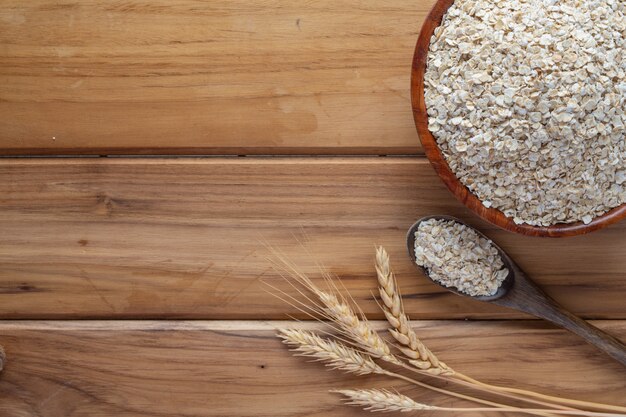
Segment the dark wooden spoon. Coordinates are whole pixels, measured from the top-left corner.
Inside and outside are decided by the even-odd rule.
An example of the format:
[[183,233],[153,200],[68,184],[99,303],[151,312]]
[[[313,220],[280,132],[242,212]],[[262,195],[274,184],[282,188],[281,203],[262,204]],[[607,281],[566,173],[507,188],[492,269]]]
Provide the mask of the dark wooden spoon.
[[[471,296],[452,287],[446,287],[433,280],[437,284],[458,295],[503,306],[521,311],[549,321],[578,335],[622,364],[626,367],[626,345],[603,331],[593,326],[566,310],[541,290],[516,264],[499,246],[492,242],[502,258],[503,262],[510,272],[494,295],[488,296]],[[415,266],[430,279],[429,271],[415,263],[415,233],[421,222],[433,218],[445,220],[452,220],[470,227],[460,220],[450,216],[437,215],[422,218],[410,227],[407,234],[407,246],[410,258]],[[476,230],[479,235],[490,240],[480,232]]]

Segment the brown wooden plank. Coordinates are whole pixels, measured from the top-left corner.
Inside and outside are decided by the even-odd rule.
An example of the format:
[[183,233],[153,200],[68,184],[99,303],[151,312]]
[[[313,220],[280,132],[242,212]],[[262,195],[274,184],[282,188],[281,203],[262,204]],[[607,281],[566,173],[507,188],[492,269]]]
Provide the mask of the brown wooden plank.
[[418,153],[420,149],[411,114],[409,80],[412,53],[420,26],[434,0],[367,0],[317,1],[235,0],[201,1],[185,0],[131,1],[73,0],[61,3],[49,0],[7,0],[0,5],[0,154],[312,154]]
[[[274,329],[292,325],[285,322],[93,322],[70,322],[0,322],[0,343],[4,343],[8,357],[7,366],[0,378],[0,413],[6,417],[136,416],[352,416],[363,415],[362,411],[341,405],[338,398],[326,390],[336,388],[394,387],[424,402],[449,406],[463,406],[467,403],[451,400],[425,390],[399,385],[393,380],[377,377],[356,377],[326,370],[322,365],[292,356],[274,336]],[[535,322],[448,322],[419,322],[418,332],[447,363],[463,372],[481,380],[581,399],[625,405],[626,382],[619,364],[611,362],[574,336]],[[622,338],[626,337],[626,321],[611,321],[595,323]],[[484,414],[462,414],[480,417]]]
[[[319,276],[315,260],[340,277],[369,316],[382,317],[370,293],[376,288],[373,266],[374,245],[381,244],[388,248],[405,297],[406,308],[414,318],[520,318],[518,313],[451,295],[418,274],[410,263],[405,248],[405,231],[420,216],[443,213],[461,217],[493,237],[547,291],[571,310],[590,318],[626,318],[624,299],[626,279],[626,222],[582,237],[555,240],[525,237],[494,229],[476,218],[449,194],[423,158],[281,158],[135,159],[98,158],[92,159],[0,160],[0,318],[128,318],[283,319],[295,310],[267,293],[264,279],[294,294],[269,265],[267,243],[283,250],[308,273]],[[303,240],[312,257],[297,244]]]

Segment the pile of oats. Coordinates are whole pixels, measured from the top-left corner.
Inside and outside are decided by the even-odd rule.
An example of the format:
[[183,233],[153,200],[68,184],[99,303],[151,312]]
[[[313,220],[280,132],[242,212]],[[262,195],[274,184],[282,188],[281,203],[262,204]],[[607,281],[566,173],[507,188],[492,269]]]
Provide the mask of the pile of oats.
[[415,256],[417,264],[427,269],[429,277],[435,281],[447,287],[453,287],[471,296],[483,296],[495,294],[510,271],[505,267],[497,250],[490,241],[478,235],[475,230],[460,223],[450,220],[429,219],[420,223],[415,235]]
[[486,206],[499,209],[518,224],[547,225],[580,221],[588,224],[594,218],[626,202],[626,0],[456,0],[432,36],[425,78],[425,97],[430,130],[436,139],[452,171]]

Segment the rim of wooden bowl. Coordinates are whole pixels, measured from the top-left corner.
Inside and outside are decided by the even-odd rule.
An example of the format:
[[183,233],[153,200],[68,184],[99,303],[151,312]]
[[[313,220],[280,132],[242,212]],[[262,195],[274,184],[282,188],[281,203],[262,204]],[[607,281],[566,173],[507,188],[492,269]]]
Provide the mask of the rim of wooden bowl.
[[440,150],[434,137],[428,129],[428,116],[426,110],[424,94],[424,77],[430,40],[436,27],[439,26],[445,13],[455,0],[438,0],[431,10],[423,24],[415,49],[412,66],[411,81],[411,92],[413,115],[418,134],[427,157],[437,173],[454,196],[467,207],[483,219],[503,229],[528,236],[547,237],[565,237],[585,234],[598,230],[615,223],[626,217],[626,204],[621,205],[594,219],[587,225],[581,222],[573,223],[561,223],[548,226],[534,226],[526,224],[515,224],[512,218],[507,217],[500,210],[485,207],[480,200],[463,185],[450,169]]

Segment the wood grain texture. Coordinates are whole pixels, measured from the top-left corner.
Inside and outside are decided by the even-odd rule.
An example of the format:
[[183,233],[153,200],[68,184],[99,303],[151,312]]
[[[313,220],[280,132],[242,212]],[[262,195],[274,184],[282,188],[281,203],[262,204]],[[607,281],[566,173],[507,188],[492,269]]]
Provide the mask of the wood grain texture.
[[428,115],[424,95],[424,79],[430,42],[435,29],[440,25],[443,17],[455,0],[438,0],[430,12],[422,26],[415,50],[412,67],[411,82],[411,93],[414,119],[425,154],[442,180],[453,194],[470,209],[484,219],[500,227],[513,232],[530,236],[551,237],[569,237],[588,233],[601,229],[626,218],[626,204],[616,207],[603,215],[596,217],[587,225],[582,222],[570,223],[560,223],[549,226],[535,226],[527,224],[517,224],[498,209],[485,207],[477,196],[470,191],[453,173],[440,150],[436,140],[429,130],[428,125]]
[[411,114],[409,88],[411,55],[420,26],[434,0],[353,0],[331,1],[237,0],[199,1],[195,0],[121,1],[72,0],[60,4],[52,0],[10,1],[0,3],[0,154],[312,154],[418,153],[420,149]]
[[[287,313],[298,313],[268,293],[265,280],[292,294],[296,294],[269,265],[267,244],[280,248],[316,280],[319,275],[315,260],[323,263],[330,272],[338,276],[370,317],[382,317],[371,295],[375,288],[374,245],[386,246],[404,294],[407,312],[415,318],[521,318],[519,313],[452,295],[417,273],[406,255],[404,233],[415,220],[428,214],[451,214],[477,227],[500,244],[525,271],[553,297],[573,312],[588,318],[626,318],[623,294],[626,286],[625,223],[585,236],[569,239],[540,239],[513,235],[482,222],[451,196],[423,158],[377,158],[286,158],[130,159],[108,158],[88,159],[0,160],[0,318],[124,318],[285,319]],[[312,256],[297,244],[301,240]]]
[[[275,337],[275,328],[293,325],[285,322],[112,322],[4,322],[0,323],[0,340],[7,348],[8,362],[4,373],[0,375],[0,413],[5,417],[154,416],[352,416],[363,415],[362,411],[340,405],[338,398],[326,391],[331,388],[386,387],[407,388],[388,379],[373,377],[354,377],[326,370],[322,365],[291,356]],[[535,322],[442,322],[419,322],[417,331],[446,362],[465,373],[486,381],[538,390],[547,393],[624,405],[626,386],[622,367],[606,360],[578,338]],[[424,402],[457,406],[465,404],[418,389],[409,388],[405,392]],[[626,337],[626,323],[621,320],[595,323],[621,337]]]

